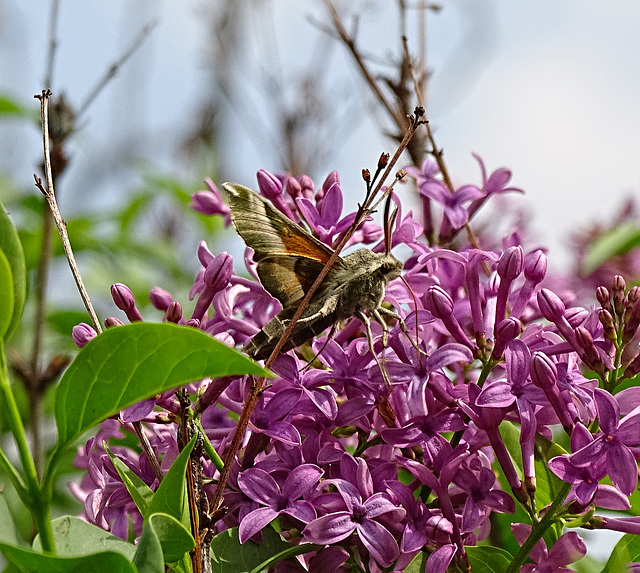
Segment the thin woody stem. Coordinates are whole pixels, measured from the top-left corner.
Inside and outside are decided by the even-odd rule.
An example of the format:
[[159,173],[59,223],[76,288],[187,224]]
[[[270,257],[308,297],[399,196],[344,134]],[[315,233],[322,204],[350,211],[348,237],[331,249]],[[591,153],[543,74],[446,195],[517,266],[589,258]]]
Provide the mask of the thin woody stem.
[[68,263],[84,304],[91,319],[93,326],[98,333],[102,331],[99,320],[91,302],[87,291],[83,282],[73,253],[64,221],[57,205],[53,183],[50,154],[49,123],[49,99],[52,91],[48,89],[35,97],[40,100],[43,141],[44,161],[46,188],[42,185],[42,180],[34,174],[36,185],[44,195],[52,214],[57,227]]

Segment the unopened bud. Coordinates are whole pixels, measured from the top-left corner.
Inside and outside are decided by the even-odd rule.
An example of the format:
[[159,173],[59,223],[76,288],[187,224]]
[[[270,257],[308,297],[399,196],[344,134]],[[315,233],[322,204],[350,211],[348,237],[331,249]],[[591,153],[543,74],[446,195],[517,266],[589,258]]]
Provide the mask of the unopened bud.
[[562,318],[565,310],[565,306],[561,299],[553,292],[548,289],[542,289],[537,296],[537,301],[541,312],[544,317],[551,322],[555,322]]
[[123,326],[124,323],[122,321],[115,317],[107,317],[104,322],[105,326],[107,329],[112,327]]
[[614,276],[612,288],[614,310],[618,316],[622,316],[624,309],[624,294],[626,287],[626,283],[623,277],[619,275]]
[[362,169],[362,177],[365,182],[369,183],[371,179],[371,175],[369,170],[367,169]]
[[610,339],[615,342],[617,339],[614,323],[613,317],[610,312],[604,309],[600,309],[598,312],[598,318],[603,326],[605,335]]
[[135,306],[135,300],[131,290],[125,285],[121,283],[116,283],[111,286],[111,294],[116,307],[124,311],[131,323],[132,322],[142,321],[142,317],[141,315]]
[[180,303],[175,301],[170,304],[165,313],[164,318],[165,321],[175,323],[177,324],[179,322],[183,315],[182,311],[182,307]]
[[390,156],[388,153],[382,153],[379,158],[378,163],[378,169],[380,170],[385,168],[388,163]]
[[603,309],[607,310],[611,313],[613,309],[612,309],[611,305],[610,296],[609,290],[603,286],[599,286],[596,290],[596,298]]
[[89,325],[85,323],[80,323],[72,328],[72,338],[74,342],[78,348],[82,348],[91,340],[97,336],[95,329]]

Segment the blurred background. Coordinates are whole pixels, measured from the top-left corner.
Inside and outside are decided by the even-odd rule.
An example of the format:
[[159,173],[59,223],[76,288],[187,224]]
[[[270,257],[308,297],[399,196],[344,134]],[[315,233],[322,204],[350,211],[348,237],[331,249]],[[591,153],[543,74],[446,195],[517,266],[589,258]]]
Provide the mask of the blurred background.
[[[361,78],[345,45],[337,39],[327,4],[320,0],[227,1],[183,0],[124,0],[71,2],[0,0],[0,197],[19,228],[32,278],[42,253],[42,201],[31,174],[41,172],[42,151],[37,94],[47,86],[68,105],[69,132],[63,137],[66,166],[54,183],[83,275],[101,317],[114,313],[108,286],[117,281],[129,284],[143,308],[150,287],[163,286],[184,302],[199,266],[195,255],[198,241],[206,239],[212,252],[231,251],[240,262],[244,247],[220,219],[196,215],[188,209],[190,194],[204,188],[203,177],[255,186],[257,169],[309,174],[318,186],[333,169],[339,171],[349,210],[363,197],[362,168],[374,169],[380,153],[395,151],[394,126]],[[424,29],[416,16],[420,1],[406,2],[406,29],[400,17],[401,1],[335,1],[336,9],[376,78],[396,78],[402,54],[401,34],[406,33],[411,54],[424,57],[429,75],[426,93],[427,116],[455,184],[481,184],[481,172],[472,152],[481,156],[489,173],[502,166],[513,170],[511,183],[528,193],[509,204],[515,209],[488,220],[496,226],[509,219],[528,223],[535,247],[547,246],[551,269],[569,274],[576,268],[572,237],[613,226],[634,210],[625,202],[640,189],[640,3],[633,0],[537,0],[445,0],[427,9]],[[55,245],[46,294],[48,349],[72,349],[70,327],[86,318],[59,247]],[[27,327],[11,341],[18,355],[28,353],[32,333]],[[51,11],[57,14],[52,52]],[[26,308],[25,324],[34,319],[33,305]],[[114,76],[102,83],[111,68]]]

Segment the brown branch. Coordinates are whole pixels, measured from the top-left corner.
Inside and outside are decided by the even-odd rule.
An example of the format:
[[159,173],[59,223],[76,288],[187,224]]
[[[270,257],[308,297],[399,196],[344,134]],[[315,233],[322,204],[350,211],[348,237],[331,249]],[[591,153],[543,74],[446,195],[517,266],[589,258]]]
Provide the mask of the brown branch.
[[157,20],[153,20],[142,29],[136,36],[129,46],[118,59],[111,64],[106,72],[96,83],[85,98],[83,102],[78,108],[77,117],[81,116],[109,82],[118,72],[122,66],[138,49],[149,35],[158,22]]

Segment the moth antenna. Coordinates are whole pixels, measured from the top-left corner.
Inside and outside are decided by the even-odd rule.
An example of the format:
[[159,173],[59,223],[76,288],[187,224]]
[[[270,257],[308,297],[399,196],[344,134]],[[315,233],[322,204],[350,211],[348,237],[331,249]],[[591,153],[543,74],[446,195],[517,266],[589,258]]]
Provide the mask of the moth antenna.
[[392,199],[392,195],[390,192],[386,198],[384,210],[384,228],[385,250],[386,255],[390,255],[391,247],[392,229],[397,216],[398,208],[394,202],[394,209],[390,214],[390,207]]
[[[414,292],[406,280],[404,276],[400,276],[400,278],[403,282],[407,288],[412,298],[414,303],[415,313],[415,326],[416,338],[418,335],[418,330],[419,326],[417,309],[418,311],[418,302]],[[423,366],[421,361],[421,357],[423,353],[419,347],[419,344],[409,335],[408,330],[405,333],[409,339],[416,350],[418,355],[418,359],[421,369]],[[406,323],[405,326],[406,329]]]

